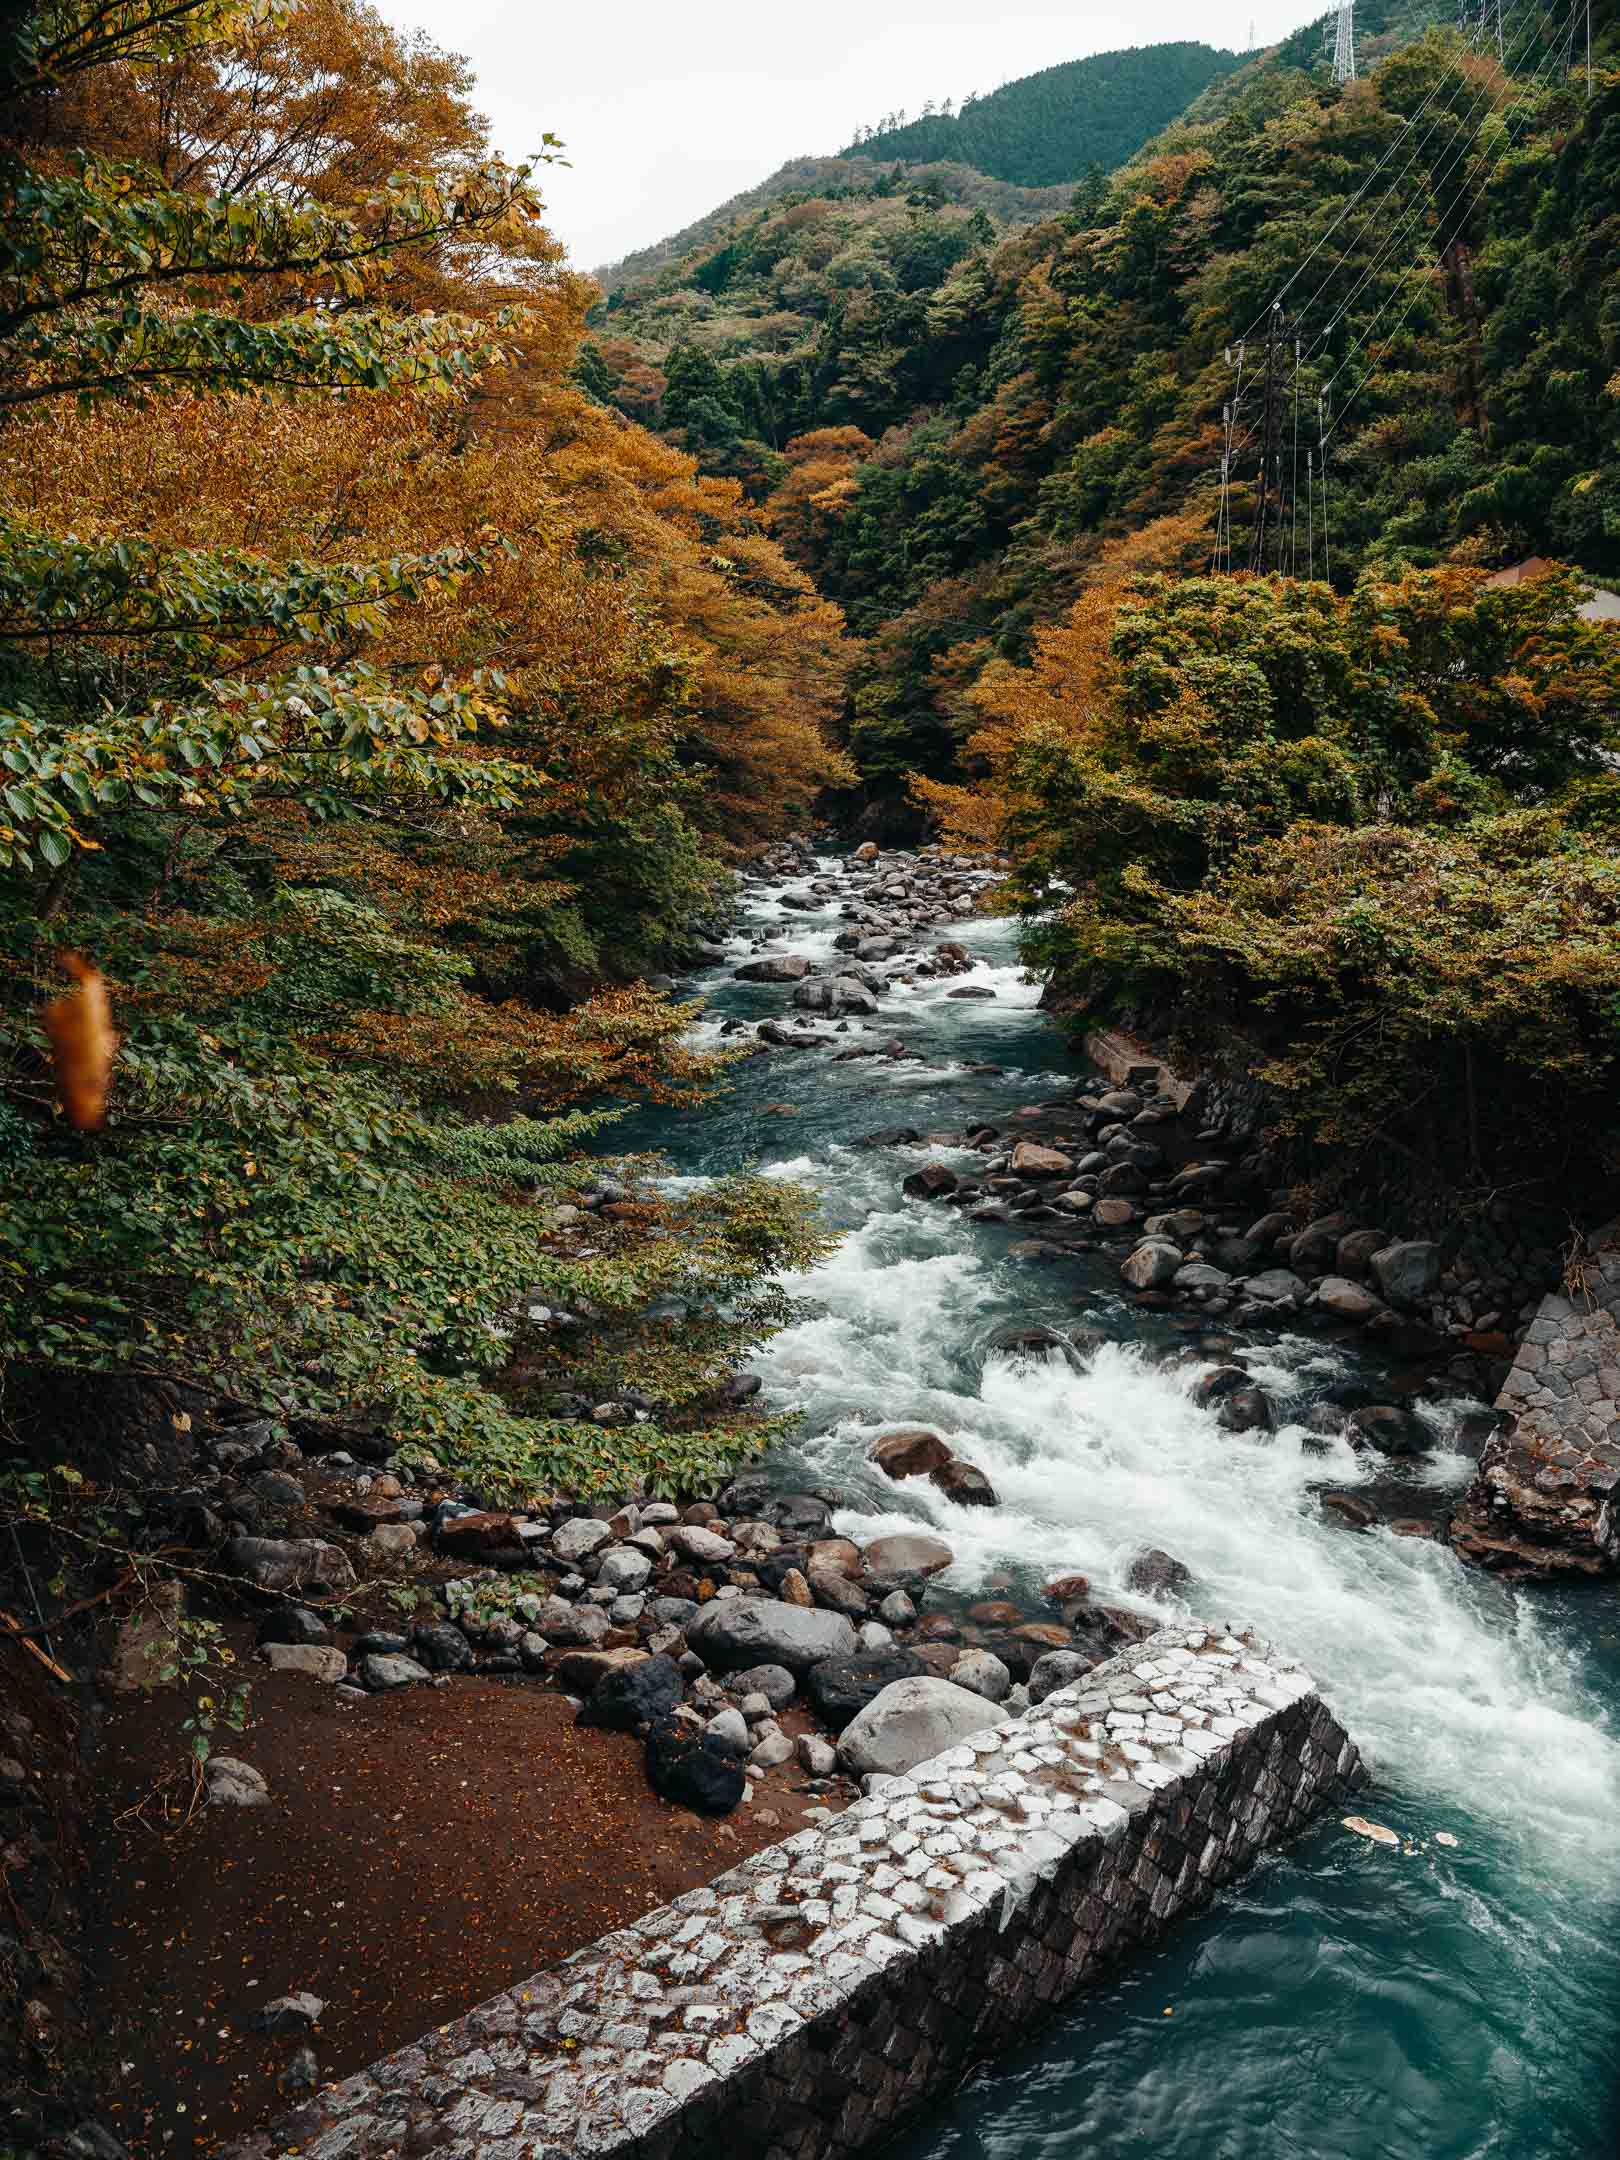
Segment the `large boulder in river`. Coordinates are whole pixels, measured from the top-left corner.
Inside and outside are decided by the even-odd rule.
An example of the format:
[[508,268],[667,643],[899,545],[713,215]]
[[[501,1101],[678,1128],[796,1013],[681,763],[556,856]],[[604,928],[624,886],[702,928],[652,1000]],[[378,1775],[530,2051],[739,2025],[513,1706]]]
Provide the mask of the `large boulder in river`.
[[852,1655],[859,1646],[854,1626],[842,1613],[762,1598],[742,1597],[711,1602],[685,1628],[688,1645],[709,1665],[724,1672],[764,1663],[779,1664],[800,1677],[825,1658]]
[[963,1506],[996,1506],[1000,1501],[987,1475],[975,1465],[960,1458],[954,1458],[930,1474],[930,1482],[956,1504]]
[[1191,1573],[1183,1563],[1161,1549],[1153,1548],[1138,1554],[1127,1569],[1126,1581],[1131,1588],[1146,1596],[1167,1596],[1180,1594],[1191,1582]]
[[952,1460],[950,1447],[937,1432],[927,1428],[906,1427],[880,1437],[870,1448],[870,1460],[891,1479],[900,1480],[919,1475],[926,1476],[942,1468]]
[[1384,1314],[1386,1309],[1381,1300],[1364,1286],[1340,1275],[1328,1275],[1318,1284],[1315,1294],[1316,1305],[1336,1317],[1357,1324],[1364,1324]]
[[903,1582],[909,1578],[930,1576],[946,1569],[954,1558],[951,1548],[938,1539],[921,1533],[897,1533],[877,1538],[866,1547],[863,1556],[865,1571],[869,1580]]
[[999,1721],[996,1707],[981,1695],[933,1675],[898,1679],[880,1692],[844,1730],[837,1746],[840,1764],[849,1773],[901,1775],[948,1749],[969,1734]]
[[800,982],[812,972],[812,963],[804,956],[793,954],[773,954],[761,959],[746,963],[735,970],[735,980],[766,983]]

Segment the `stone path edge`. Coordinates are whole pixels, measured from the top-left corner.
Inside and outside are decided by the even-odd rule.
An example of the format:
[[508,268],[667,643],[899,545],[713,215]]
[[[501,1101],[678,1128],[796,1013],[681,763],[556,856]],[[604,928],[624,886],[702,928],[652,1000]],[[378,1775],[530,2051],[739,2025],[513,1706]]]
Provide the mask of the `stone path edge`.
[[693,2160],[723,2137],[731,2153],[767,2160],[819,2160],[872,2146],[1085,1985],[1365,1780],[1359,1755],[1304,1671],[1254,1637],[1194,1623],[1164,1629],[1022,1715],[994,1723],[816,1828],[802,1831],[318,2095],[270,2129],[225,2148],[233,2160],[475,2160]]

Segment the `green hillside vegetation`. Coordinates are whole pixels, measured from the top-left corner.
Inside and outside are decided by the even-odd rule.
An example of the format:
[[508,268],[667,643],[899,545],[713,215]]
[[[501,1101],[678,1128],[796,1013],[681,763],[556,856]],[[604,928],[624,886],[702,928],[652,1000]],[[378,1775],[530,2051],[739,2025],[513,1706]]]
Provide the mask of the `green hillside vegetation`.
[[[727,200],[712,212],[670,236],[592,272],[613,305],[615,296],[646,287],[668,271],[678,284],[686,261],[709,252],[733,227],[787,198],[836,197],[848,191],[863,192],[894,173],[874,169],[873,159],[866,154],[832,158],[805,156],[789,159],[762,183]],[[945,161],[908,164],[904,174],[909,183],[969,209],[983,209],[1000,227],[1031,223],[1062,210],[1072,190],[1068,187],[1019,187],[960,162]]]
[[1214,80],[1237,64],[1235,54],[1188,41],[1128,49],[1064,63],[1006,84],[987,95],[965,98],[959,110],[929,106],[913,121],[900,113],[858,133],[844,155],[911,161],[949,159],[1028,188],[1074,182],[1093,164],[1108,170],[1128,158]]

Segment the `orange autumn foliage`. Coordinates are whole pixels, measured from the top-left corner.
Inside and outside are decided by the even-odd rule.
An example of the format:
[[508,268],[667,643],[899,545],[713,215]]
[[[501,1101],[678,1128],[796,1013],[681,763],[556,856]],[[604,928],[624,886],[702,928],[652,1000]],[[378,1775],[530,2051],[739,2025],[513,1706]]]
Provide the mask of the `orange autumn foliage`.
[[104,1122],[118,1037],[112,1025],[111,1006],[106,982],[100,972],[73,951],[59,953],[58,964],[75,981],[76,989],[48,1003],[42,1017],[50,1042],[58,1099],[69,1122],[80,1131],[97,1131]]

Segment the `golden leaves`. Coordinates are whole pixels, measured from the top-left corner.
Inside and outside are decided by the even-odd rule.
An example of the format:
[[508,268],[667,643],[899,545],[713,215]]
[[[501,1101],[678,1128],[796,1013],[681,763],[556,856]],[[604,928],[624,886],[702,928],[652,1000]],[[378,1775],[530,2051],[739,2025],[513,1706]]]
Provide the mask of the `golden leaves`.
[[110,1000],[104,976],[77,953],[65,950],[57,958],[78,987],[47,1005],[43,1017],[50,1043],[58,1096],[68,1121],[79,1131],[93,1131],[102,1127],[118,1038],[112,1025]]

